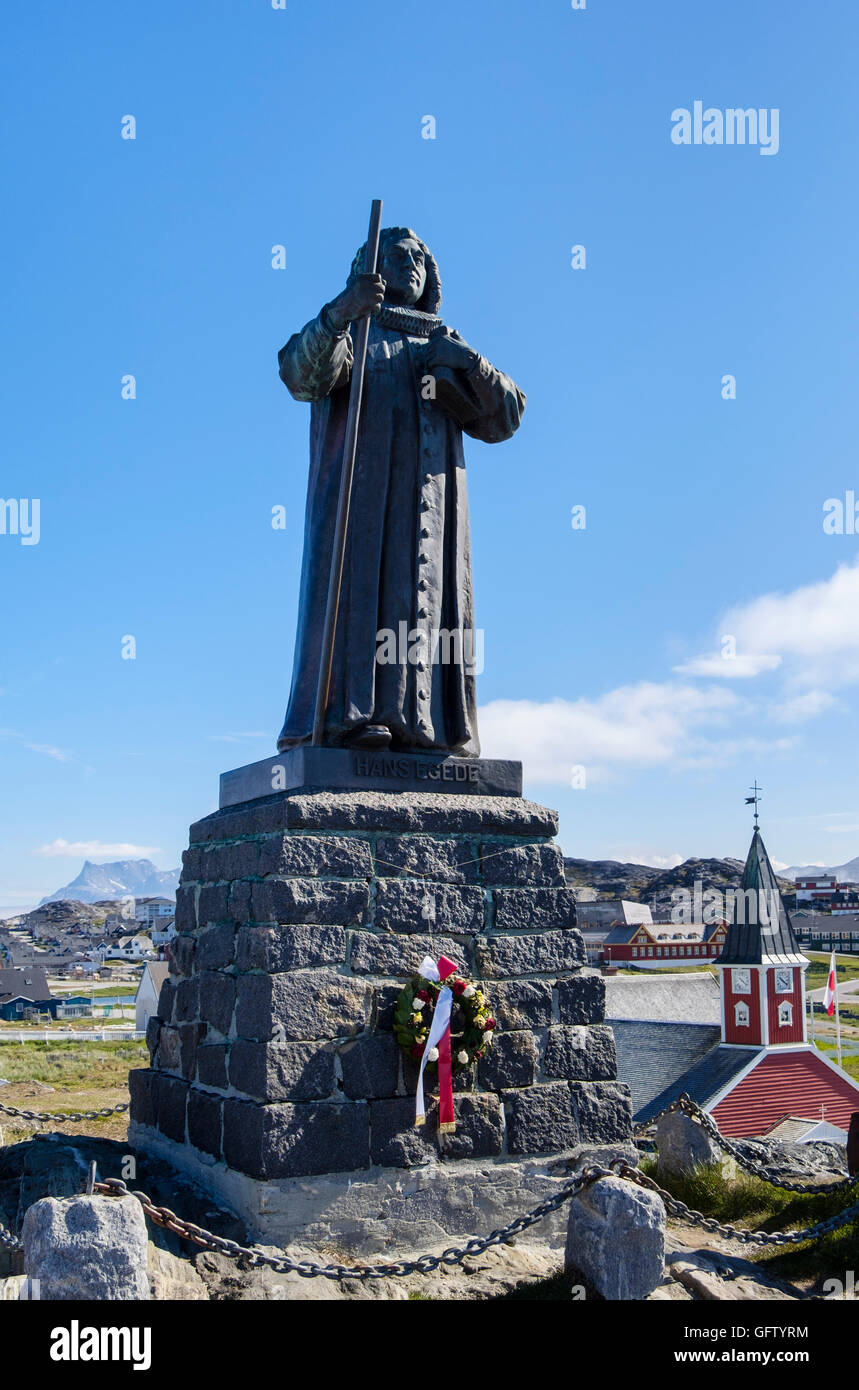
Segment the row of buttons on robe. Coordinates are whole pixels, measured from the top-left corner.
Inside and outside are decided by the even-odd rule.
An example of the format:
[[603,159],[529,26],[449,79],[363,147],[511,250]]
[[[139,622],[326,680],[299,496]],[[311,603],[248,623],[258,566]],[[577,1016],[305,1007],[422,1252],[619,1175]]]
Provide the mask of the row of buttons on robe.
[[[428,564],[430,557],[422,548],[419,553],[419,565]],[[424,702],[428,700],[428,692],[424,689],[418,689],[418,699]],[[419,592],[425,592],[427,588],[427,581],[421,576],[418,583]],[[421,536],[422,540],[430,538],[430,530],[424,525],[421,530]],[[429,486],[433,481],[433,475],[427,471],[424,476],[424,484]],[[422,513],[430,512],[430,503],[424,499],[421,504]],[[419,721],[419,727],[425,733],[428,729],[428,721],[424,718]],[[426,618],[428,614],[426,607],[422,606],[418,610],[418,618]],[[420,661],[417,665],[417,669],[420,673],[426,670],[426,662]],[[424,452],[428,454],[432,451],[425,447]]]

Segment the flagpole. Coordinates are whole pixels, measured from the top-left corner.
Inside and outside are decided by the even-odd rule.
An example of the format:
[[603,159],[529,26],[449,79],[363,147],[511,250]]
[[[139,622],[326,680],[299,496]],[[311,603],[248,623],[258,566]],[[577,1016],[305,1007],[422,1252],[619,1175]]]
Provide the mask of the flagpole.
[[837,970],[837,965],[833,955],[833,970],[835,985],[835,1005],[837,1048],[838,1066],[842,1067],[842,1047],[839,1000],[838,995]]

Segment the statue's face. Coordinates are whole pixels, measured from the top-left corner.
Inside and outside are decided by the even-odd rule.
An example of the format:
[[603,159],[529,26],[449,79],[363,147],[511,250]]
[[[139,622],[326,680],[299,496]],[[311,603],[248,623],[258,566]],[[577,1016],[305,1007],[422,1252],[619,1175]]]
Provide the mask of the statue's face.
[[382,245],[380,272],[386,283],[385,301],[395,305],[412,306],[420,300],[426,284],[426,270],[423,252],[419,243],[414,238],[404,238],[397,241],[390,240]]

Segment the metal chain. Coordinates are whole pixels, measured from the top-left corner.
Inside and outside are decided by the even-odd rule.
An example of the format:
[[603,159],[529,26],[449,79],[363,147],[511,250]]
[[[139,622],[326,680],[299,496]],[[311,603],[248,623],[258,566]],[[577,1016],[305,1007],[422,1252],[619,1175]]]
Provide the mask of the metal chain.
[[61,1113],[45,1113],[12,1107],[0,1104],[0,1111],[11,1116],[40,1121],[63,1122],[77,1122],[110,1116],[128,1110],[130,1102],[121,1102],[115,1106],[83,1112]]
[[23,1249],[23,1242],[0,1222],[0,1246],[16,1252]]
[[[321,1277],[340,1280],[364,1280],[432,1273],[441,1266],[456,1266],[494,1246],[506,1243],[557,1210],[591,1184],[603,1178],[617,1176],[658,1194],[670,1215],[713,1234],[748,1244],[784,1246],[811,1240],[859,1220],[859,1200],[843,1212],[798,1232],[765,1233],[724,1225],[687,1206],[625,1160],[617,1160],[608,1167],[591,1166],[537,1207],[484,1237],[471,1238],[461,1247],[450,1247],[438,1255],[422,1255],[413,1260],[382,1264],[356,1265],[333,1264],[322,1266],[309,1261],[295,1261],[285,1254],[270,1255],[219,1236],[177,1216],[169,1207],[155,1205],[145,1192],[129,1189],[121,1178],[94,1183],[91,1190],[109,1196],[135,1196],[152,1222],[199,1246],[234,1259],[244,1258],[251,1267],[267,1266],[279,1273],[295,1273],[304,1278]],[[0,1223],[0,1245],[15,1251],[22,1250],[22,1242]]]
[[414,1260],[386,1264],[352,1265],[334,1264],[322,1266],[309,1261],[295,1261],[285,1254],[269,1255],[216,1235],[178,1217],[169,1208],[155,1205],[145,1193],[128,1189],[121,1179],[110,1179],[94,1185],[94,1190],[107,1195],[134,1195],[141,1203],[145,1213],[157,1224],[202,1247],[235,1258],[245,1258],[252,1267],[267,1266],[280,1273],[294,1272],[305,1278],[324,1277],[330,1279],[374,1279],[432,1273],[442,1265],[453,1266],[494,1246],[507,1243],[515,1236],[539,1222],[594,1182],[607,1177],[620,1177],[656,1193],[662,1200],[668,1212],[688,1224],[699,1226],[711,1233],[749,1244],[782,1246],[811,1240],[859,1220],[859,1201],[841,1213],[798,1232],[765,1233],[724,1225],[687,1206],[625,1160],[616,1160],[608,1168],[593,1166],[584,1169],[577,1177],[531,1211],[485,1237],[469,1239],[463,1247],[450,1247],[439,1255],[423,1255]]
[[[535,1208],[485,1237],[474,1237],[461,1247],[450,1247],[438,1255],[423,1255],[414,1260],[383,1264],[355,1265],[332,1264],[324,1266],[308,1261],[295,1261],[284,1253],[272,1256],[217,1235],[178,1217],[170,1208],[156,1205],[143,1191],[130,1191],[122,1179],[109,1179],[93,1185],[93,1190],[109,1196],[135,1195],[152,1222],[200,1246],[235,1259],[244,1258],[252,1267],[267,1266],[280,1273],[294,1272],[305,1278],[324,1277],[330,1279],[374,1279],[432,1273],[442,1265],[454,1266],[497,1245],[506,1243],[557,1210],[591,1184],[605,1177],[619,1176],[659,1195],[670,1215],[713,1234],[749,1244],[782,1246],[811,1240],[859,1220],[859,1203],[802,1231],[765,1233],[724,1225],[683,1203],[625,1160],[617,1160],[608,1167],[590,1166]],[[780,1189],[801,1194],[828,1194],[857,1184],[859,1175],[831,1184],[802,1185],[782,1182],[771,1169],[739,1152],[720,1132],[712,1120],[686,1093],[635,1131],[637,1137],[669,1113],[682,1112],[694,1121],[745,1169]],[[0,1111],[16,1117],[52,1122],[77,1121],[106,1117],[129,1109],[128,1101],[112,1107],[66,1115],[29,1111],[0,1104]],[[0,1223],[0,1245],[12,1250],[22,1250],[22,1241]]]
[[469,1239],[463,1247],[450,1247],[439,1255],[423,1255],[413,1260],[384,1264],[356,1265],[333,1264],[322,1266],[309,1261],[295,1261],[285,1254],[272,1256],[216,1235],[178,1217],[168,1208],[155,1205],[145,1193],[128,1189],[121,1179],[110,1179],[94,1184],[94,1190],[107,1195],[131,1195],[138,1198],[145,1212],[155,1223],[204,1248],[224,1254],[231,1258],[244,1258],[253,1266],[267,1266],[280,1273],[294,1272],[305,1278],[324,1277],[330,1279],[363,1280],[431,1273],[443,1265],[454,1266],[471,1256],[479,1255],[490,1247],[506,1243],[518,1234],[536,1224],[599,1178],[615,1176],[613,1163],[612,1168],[593,1166],[585,1169],[555,1194],[530,1211],[484,1237]]
[[638,1169],[625,1165],[624,1171],[619,1175],[659,1195],[669,1213],[692,1225],[700,1226],[710,1233],[749,1244],[782,1246],[801,1243],[831,1232],[841,1227],[859,1221],[859,1201],[837,1215],[825,1219],[806,1229],[796,1232],[782,1232],[768,1233],[723,1225],[675,1198]]
[[735,1144],[722,1135],[712,1118],[685,1093],[674,1102],[659,1112],[636,1130],[634,1137],[638,1137],[668,1114],[681,1112],[706,1131],[711,1138],[745,1170],[769,1184],[786,1191],[804,1195],[824,1195],[848,1189],[859,1183],[859,1174],[831,1183],[803,1184],[785,1181],[779,1177],[776,1169],[743,1153]]

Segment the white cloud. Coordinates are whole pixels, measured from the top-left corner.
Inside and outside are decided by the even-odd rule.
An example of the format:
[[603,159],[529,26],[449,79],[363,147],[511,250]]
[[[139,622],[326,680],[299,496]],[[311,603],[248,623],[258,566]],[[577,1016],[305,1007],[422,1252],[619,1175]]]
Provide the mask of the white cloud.
[[30,750],[64,763],[71,761],[70,755],[60,749],[50,745],[36,744],[25,741],[25,746]]
[[122,842],[112,843],[103,843],[98,841],[72,842],[59,838],[48,844],[36,848],[32,853],[47,858],[82,858],[94,861],[101,859],[106,860],[138,858],[150,858],[161,851],[158,847],[145,846]]
[[792,724],[815,718],[838,703],[836,699],[826,691],[812,690],[804,694],[790,698],[783,702],[774,704],[770,711],[771,716],[781,722]]
[[827,685],[845,685],[859,681],[859,624],[855,618],[859,609],[859,564],[858,560],[852,564],[841,565],[830,578],[786,593],[771,593],[733,609],[723,618],[721,630],[736,636],[738,648],[753,651],[777,651],[786,658],[792,658],[793,676],[803,684],[818,684],[825,672]]
[[0,729],[0,738],[10,739],[20,744],[28,750],[50,758],[64,764],[73,764],[81,767],[88,773],[93,773],[93,768],[81,762],[78,758],[62,749],[52,745],[31,742],[27,737],[14,730],[8,729]]
[[63,750],[51,745],[34,743],[30,742],[25,736],[13,730],[7,729],[0,729],[0,737],[11,739],[21,744],[29,750],[39,753],[64,763],[72,761],[71,756]]
[[[779,669],[781,689],[757,712],[773,723],[796,726],[815,719],[839,706],[831,690],[859,682],[859,623],[855,620],[859,602],[859,559],[841,566],[828,578],[785,593],[774,592],[735,606],[719,618],[716,641],[724,644],[728,633],[737,655],[729,660],[718,651],[693,657],[673,668],[677,676],[727,680],[750,679]],[[792,745],[790,741],[780,740],[774,746],[782,751]]]
[[[606,779],[616,772],[665,766],[699,770],[717,767],[742,757],[789,752],[800,744],[798,732],[772,738],[747,733],[737,727],[740,717],[764,722],[764,730],[773,725],[797,726],[835,708],[838,702],[828,687],[859,679],[859,563],[841,566],[829,579],[782,594],[769,594],[734,608],[719,620],[718,634],[731,634],[738,655],[728,660],[718,651],[691,658],[673,669],[676,677],[708,677],[712,683],[703,687],[683,679],[625,685],[596,698],[492,701],[479,712],[484,756],[521,758],[534,781],[570,786],[574,767],[584,767],[588,783]],[[768,702],[742,700],[725,682],[752,678],[779,670],[781,688]]]
[[259,731],[252,731],[248,732],[230,733],[210,736],[210,741],[220,741],[232,743],[238,742],[249,739],[253,739],[270,738],[272,734]]
[[584,765],[589,779],[604,776],[609,769],[644,768],[718,755],[718,745],[704,741],[696,731],[706,723],[719,723],[738,706],[735,694],[723,688],[704,689],[677,683],[642,683],[617,688],[596,699],[581,698],[573,701],[557,698],[544,704],[526,700],[496,700],[481,708],[479,718],[483,756],[521,758],[533,780],[569,785],[574,765]]
[[704,655],[689,659],[673,669],[676,674],[721,679],[747,679],[777,668],[781,665],[782,659],[779,655],[754,654],[746,653],[727,658],[720,654]]
[[658,869],[669,869],[677,867],[684,862],[684,857],[678,853],[668,854],[657,853],[640,845],[631,848],[627,846],[607,853],[604,858],[621,862],[637,864]]

